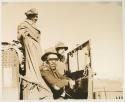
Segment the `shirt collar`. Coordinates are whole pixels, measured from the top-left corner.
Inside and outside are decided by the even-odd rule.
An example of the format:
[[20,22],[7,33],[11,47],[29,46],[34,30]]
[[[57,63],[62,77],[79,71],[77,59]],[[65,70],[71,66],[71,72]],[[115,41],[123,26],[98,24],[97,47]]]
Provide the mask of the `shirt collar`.
[[34,26],[35,24],[32,20],[26,19],[25,21]]

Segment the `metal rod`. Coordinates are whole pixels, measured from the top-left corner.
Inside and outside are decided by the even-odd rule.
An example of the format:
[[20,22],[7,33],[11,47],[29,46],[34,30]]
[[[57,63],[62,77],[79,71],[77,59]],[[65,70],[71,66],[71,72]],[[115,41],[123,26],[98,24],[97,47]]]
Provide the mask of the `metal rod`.
[[77,62],[78,72],[79,70],[79,55],[78,57],[79,53],[78,55],[78,49],[77,52]]

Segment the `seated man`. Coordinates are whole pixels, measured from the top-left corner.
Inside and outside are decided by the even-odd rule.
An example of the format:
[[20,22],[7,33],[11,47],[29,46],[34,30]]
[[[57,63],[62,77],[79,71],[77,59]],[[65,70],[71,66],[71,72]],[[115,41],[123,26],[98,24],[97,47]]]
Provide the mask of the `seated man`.
[[45,62],[45,65],[42,65],[40,68],[41,74],[47,84],[50,88],[53,93],[54,100],[55,99],[60,99],[60,97],[65,97],[64,90],[65,86],[70,85],[71,88],[73,88],[73,86],[75,83],[74,81],[69,78],[64,76],[60,74],[56,68],[57,62],[61,56],[60,54],[56,53],[56,50],[55,52],[54,47],[52,51],[52,49],[47,51],[42,57],[41,59]]

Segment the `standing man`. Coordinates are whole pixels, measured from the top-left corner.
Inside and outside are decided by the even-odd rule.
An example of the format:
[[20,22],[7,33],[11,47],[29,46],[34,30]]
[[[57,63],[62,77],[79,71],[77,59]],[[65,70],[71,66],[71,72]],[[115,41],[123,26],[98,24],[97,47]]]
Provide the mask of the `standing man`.
[[26,69],[26,73],[22,76],[21,77],[21,85],[22,89],[20,90],[21,95],[21,99],[51,99],[52,97],[52,93],[50,89],[46,84],[42,78],[40,72],[39,67],[42,63],[41,58],[42,53],[41,53],[40,38],[41,34],[40,30],[36,28],[35,23],[37,22],[38,18],[38,13],[37,9],[33,8],[34,9],[31,9],[26,12],[25,13],[26,17],[27,17],[25,21],[20,24],[19,23],[18,30],[18,35],[17,37],[19,41],[20,41],[23,46],[25,50],[24,52],[26,63],[25,61]]
[[57,65],[57,61],[61,58],[62,55],[61,55],[55,51],[55,48],[51,48],[47,50],[45,54],[41,57],[42,60],[46,62],[46,64],[42,66],[41,66],[40,70],[41,68],[41,74],[44,79],[45,80],[47,84],[50,88],[53,93],[54,100],[55,99],[60,99],[61,97],[65,97],[65,93],[64,89],[66,85],[67,87],[68,83],[72,89],[74,84],[75,84],[74,81],[67,77],[66,77],[59,73],[57,69],[56,70]]
[[58,62],[57,65],[57,69],[59,69],[59,72],[62,74],[64,74],[67,69],[67,55],[66,50],[67,52],[68,48],[64,43],[60,42],[58,42],[55,46],[55,48],[58,54],[61,54],[62,56]]

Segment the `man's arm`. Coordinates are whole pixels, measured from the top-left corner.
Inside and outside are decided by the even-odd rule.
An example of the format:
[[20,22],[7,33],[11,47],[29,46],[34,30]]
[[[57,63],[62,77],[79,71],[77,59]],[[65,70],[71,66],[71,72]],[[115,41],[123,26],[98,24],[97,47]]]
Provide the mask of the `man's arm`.
[[66,79],[58,79],[53,76],[49,71],[41,71],[41,74],[42,76],[47,82],[48,83],[54,88],[55,86],[60,88],[60,89],[66,86],[67,84],[68,86],[68,80]]
[[22,36],[24,39],[29,33],[28,29],[25,24],[26,23],[22,23],[18,26],[17,30],[18,28],[18,35],[17,36],[18,40],[20,40]]

